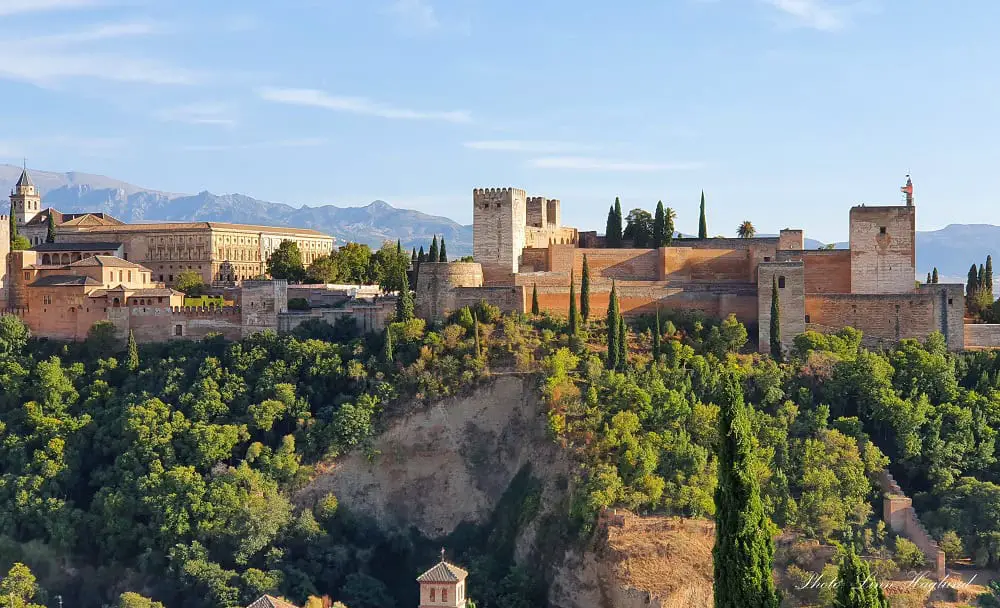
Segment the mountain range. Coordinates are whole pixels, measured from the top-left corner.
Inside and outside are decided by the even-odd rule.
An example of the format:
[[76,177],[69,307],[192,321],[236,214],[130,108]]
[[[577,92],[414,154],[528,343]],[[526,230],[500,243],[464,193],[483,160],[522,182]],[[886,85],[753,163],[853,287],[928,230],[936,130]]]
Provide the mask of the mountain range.
[[[104,176],[75,172],[63,173],[31,170],[31,176],[43,196],[43,203],[64,212],[104,211],[126,222],[155,221],[215,221],[312,228],[334,236],[338,243],[353,241],[377,247],[387,240],[400,240],[405,248],[428,246],[434,235],[445,238],[451,258],[472,254],[472,226],[460,224],[448,218],[395,207],[385,201],[377,200],[363,206],[343,207],[332,205],[295,207],[287,204],[264,201],[240,194],[217,195],[206,191],[192,195],[153,190]],[[1000,226],[985,224],[952,224],[938,230],[917,232],[918,279],[937,266],[941,282],[964,282],[970,265],[984,263],[986,256],[1000,253]],[[0,164],[0,188],[11,190],[22,170],[19,166]],[[806,239],[808,249],[824,246],[818,241]],[[833,244],[837,248],[847,248],[846,241]]]

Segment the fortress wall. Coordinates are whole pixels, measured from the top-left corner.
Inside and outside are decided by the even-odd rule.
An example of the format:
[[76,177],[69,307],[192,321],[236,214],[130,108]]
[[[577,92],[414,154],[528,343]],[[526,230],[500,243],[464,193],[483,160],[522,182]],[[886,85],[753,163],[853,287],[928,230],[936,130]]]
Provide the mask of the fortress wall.
[[[172,340],[199,340],[213,333],[219,333],[229,340],[239,340],[244,336],[241,321],[241,313],[231,308],[227,310],[189,308],[149,307],[132,307],[132,309],[121,309],[129,312],[127,323],[138,343],[157,342]],[[181,335],[176,335],[176,327],[181,326]]]
[[802,260],[805,264],[805,293],[851,293],[851,252],[847,250],[809,250],[807,251],[779,252],[778,260],[788,257],[794,257]]
[[288,312],[278,315],[278,331],[282,333],[290,332],[304,322],[315,318],[333,325],[340,319],[353,318],[361,332],[381,332],[395,317],[396,297],[388,297],[379,299],[376,303],[362,303],[350,304],[342,308],[315,309],[301,312]]
[[530,291],[526,294],[524,288],[519,286],[509,287],[468,287],[455,289],[449,306],[442,310],[444,316],[465,306],[474,306],[484,299],[489,303],[500,308],[504,313],[513,312],[523,313],[526,309],[525,304],[530,295]]
[[806,330],[805,319],[804,264],[800,261],[762,263],[758,268],[757,296],[758,302],[758,347],[761,352],[770,352],[770,333],[772,296],[774,285],[778,287],[780,322],[780,338],[784,351],[790,349],[794,338]]
[[1000,348],[1000,324],[966,324],[964,327],[964,348],[969,349],[996,349]]
[[807,294],[805,303],[806,329],[828,333],[838,331],[848,325],[864,332],[864,345],[871,347],[893,344],[904,338],[923,339],[936,330],[944,332],[945,328],[935,324],[934,296],[928,294]]
[[443,318],[447,313],[460,307],[457,303],[457,288],[481,288],[484,284],[484,270],[481,264],[465,262],[439,263],[425,262],[420,265],[417,277],[415,308],[416,315],[428,319]]
[[610,282],[611,279],[655,281],[659,279],[659,262],[656,249],[584,249],[574,248],[567,257],[563,251],[554,252],[551,269],[568,273],[572,269],[578,281],[582,275],[583,255],[587,256],[588,264],[591,280],[595,282],[603,280]]
[[894,206],[890,207],[853,207],[850,211],[850,240],[852,284],[853,292],[861,294],[892,293],[909,293],[914,291],[915,277],[915,207]]
[[527,272],[548,271],[548,248],[535,248],[529,247],[522,250],[520,269],[522,273]]
[[663,277],[671,281],[745,282],[754,280],[755,265],[752,264],[752,253],[749,249],[736,250],[678,247],[667,247],[659,250],[662,259]]
[[525,247],[531,247],[542,248],[547,247],[552,244],[576,244],[578,241],[578,234],[576,228],[565,227],[561,227],[550,225],[544,228],[540,228],[529,226],[525,228]]

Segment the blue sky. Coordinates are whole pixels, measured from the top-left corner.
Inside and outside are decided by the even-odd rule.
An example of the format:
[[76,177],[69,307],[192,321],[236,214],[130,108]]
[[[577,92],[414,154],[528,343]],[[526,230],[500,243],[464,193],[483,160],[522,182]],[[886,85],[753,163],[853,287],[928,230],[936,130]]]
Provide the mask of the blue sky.
[[749,218],[761,233],[797,226],[819,240],[847,240],[847,207],[860,202],[897,204],[905,172],[913,172],[921,230],[957,223],[1000,223],[991,184],[1000,145],[997,61],[1000,48],[991,31],[1000,19],[1000,3],[992,0],[638,0],[617,3],[575,0],[0,0],[0,159],[43,169],[100,173],[152,188],[181,192],[236,192],[292,204],[362,205],[376,198],[469,222],[473,187],[510,185],[562,199],[565,223],[602,230],[608,206],[620,194],[624,208],[653,208],[658,198],[677,209],[679,230],[696,231],[699,190],[707,193],[710,233],[733,234],[739,222]]

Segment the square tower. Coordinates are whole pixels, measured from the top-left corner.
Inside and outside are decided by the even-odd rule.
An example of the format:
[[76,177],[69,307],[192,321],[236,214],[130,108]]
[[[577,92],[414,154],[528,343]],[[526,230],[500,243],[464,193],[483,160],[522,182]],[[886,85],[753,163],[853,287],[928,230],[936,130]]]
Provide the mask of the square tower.
[[910,293],[915,292],[915,206],[854,206],[850,211],[851,284],[853,294],[887,294]]
[[781,262],[763,262],[758,265],[758,344],[760,352],[770,352],[770,341],[772,298],[774,290],[778,292],[779,329],[783,352],[787,352],[792,348],[794,338],[806,330],[805,311],[805,290],[804,263],[800,261],[785,261]]
[[475,189],[473,193],[474,209],[474,233],[473,238],[474,260],[482,265],[485,272],[518,273],[519,260],[525,245],[525,230],[527,223],[527,198],[525,190],[514,188],[490,188],[488,189]]
[[41,197],[30,176],[25,167],[10,196],[10,200],[18,227],[23,226],[33,219],[41,210]]
[[443,560],[417,578],[420,587],[420,601],[419,608],[463,608],[467,606],[465,591],[465,581],[468,575],[466,571]]

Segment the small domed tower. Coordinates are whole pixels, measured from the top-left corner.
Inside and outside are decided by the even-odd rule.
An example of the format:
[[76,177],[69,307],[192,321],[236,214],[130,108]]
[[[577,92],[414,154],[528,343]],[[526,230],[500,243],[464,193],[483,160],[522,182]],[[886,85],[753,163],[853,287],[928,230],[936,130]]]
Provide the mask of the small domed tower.
[[21,175],[10,195],[10,198],[13,211],[18,226],[24,225],[41,212],[41,197],[28,172],[25,164]]
[[468,575],[466,571],[444,560],[444,550],[442,549],[441,561],[436,565],[421,575],[417,579],[420,586],[420,601],[419,608],[466,608],[465,581]]

